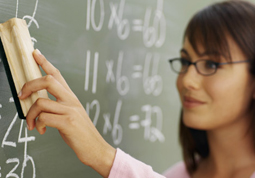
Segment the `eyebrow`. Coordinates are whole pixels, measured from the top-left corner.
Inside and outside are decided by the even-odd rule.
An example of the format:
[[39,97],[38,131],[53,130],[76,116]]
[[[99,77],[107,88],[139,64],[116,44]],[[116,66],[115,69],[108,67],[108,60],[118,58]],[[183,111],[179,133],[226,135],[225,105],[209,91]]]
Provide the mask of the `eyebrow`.
[[188,51],[187,53],[187,49],[186,51],[183,47],[180,51],[180,53],[184,53],[188,56],[189,56]]
[[[200,54],[197,55],[200,57],[213,55],[216,56],[217,55],[218,56],[222,56],[222,54],[219,54],[221,53],[214,51],[216,52],[208,52],[206,51]],[[190,56],[186,49],[182,48],[180,51],[180,53],[184,53],[188,56],[190,57]]]

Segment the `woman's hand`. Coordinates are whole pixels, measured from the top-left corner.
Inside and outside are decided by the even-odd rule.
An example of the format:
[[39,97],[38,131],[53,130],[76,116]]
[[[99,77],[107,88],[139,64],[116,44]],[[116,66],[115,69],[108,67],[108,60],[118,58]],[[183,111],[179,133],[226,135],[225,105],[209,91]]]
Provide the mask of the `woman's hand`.
[[24,99],[31,95],[34,92],[45,89],[56,98],[56,101],[40,98],[32,105],[26,117],[28,129],[33,130],[36,126],[36,128],[40,134],[44,134],[46,130],[46,126],[57,128],[62,137],[69,146],[73,149],[80,160],[85,164],[93,168],[104,177],[108,177],[115,156],[116,150],[112,147],[104,140],[95,127],[78,99],[71,90],[58,70],[36,49],[33,53],[35,61],[40,65],[47,75],[45,76],[26,83],[23,87],[19,95],[19,99]]

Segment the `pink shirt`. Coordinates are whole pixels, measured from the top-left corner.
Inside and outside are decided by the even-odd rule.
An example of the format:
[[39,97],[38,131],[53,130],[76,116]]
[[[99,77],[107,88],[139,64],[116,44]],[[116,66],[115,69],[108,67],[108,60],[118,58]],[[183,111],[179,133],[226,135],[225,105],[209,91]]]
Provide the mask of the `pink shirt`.
[[[176,164],[167,170],[164,174],[164,176],[154,172],[151,166],[147,165],[125,153],[121,150],[117,148],[117,151],[113,165],[110,173],[109,178],[191,178],[186,170],[184,162],[180,162]],[[255,171],[252,176],[249,178],[255,178]]]

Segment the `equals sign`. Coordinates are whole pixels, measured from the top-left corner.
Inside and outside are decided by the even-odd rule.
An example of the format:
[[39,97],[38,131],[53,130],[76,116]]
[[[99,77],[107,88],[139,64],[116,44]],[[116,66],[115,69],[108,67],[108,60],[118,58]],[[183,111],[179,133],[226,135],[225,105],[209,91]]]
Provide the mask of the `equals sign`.
[[129,124],[129,129],[135,130],[133,129],[139,129],[140,127],[140,123],[138,122],[140,119],[138,115],[134,115],[130,117],[130,121],[133,122]]
[[142,67],[141,65],[137,65],[133,66],[134,73],[132,74],[132,78],[136,79],[137,78],[141,78],[142,76],[142,72],[141,72],[143,68]]
[[133,25],[132,30],[134,31],[138,31],[142,32],[143,30],[143,21],[139,19],[135,19],[134,21],[133,19]]

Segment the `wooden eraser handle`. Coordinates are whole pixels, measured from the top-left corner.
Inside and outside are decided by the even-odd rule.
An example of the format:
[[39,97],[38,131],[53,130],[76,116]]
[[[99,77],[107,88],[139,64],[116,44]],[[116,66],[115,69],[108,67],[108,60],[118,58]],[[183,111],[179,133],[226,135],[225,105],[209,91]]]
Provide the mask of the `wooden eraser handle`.
[[[17,93],[19,93],[25,83],[34,79],[42,77],[40,69],[38,65],[35,61],[33,57],[32,53],[34,49],[28,29],[27,25],[25,20],[20,19],[16,18],[13,18],[4,23],[0,24],[0,34],[4,49],[5,53],[14,82]],[[39,98],[48,98],[47,92],[46,90],[42,90],[32,94],[30,97],[24,100],[19,100],[23,111],[24,116],[26,116],[28,112],[33,103]]]

